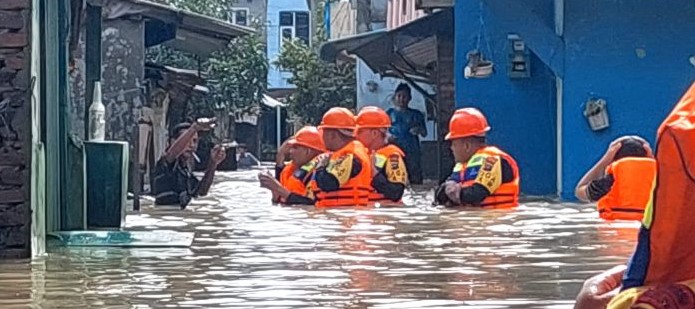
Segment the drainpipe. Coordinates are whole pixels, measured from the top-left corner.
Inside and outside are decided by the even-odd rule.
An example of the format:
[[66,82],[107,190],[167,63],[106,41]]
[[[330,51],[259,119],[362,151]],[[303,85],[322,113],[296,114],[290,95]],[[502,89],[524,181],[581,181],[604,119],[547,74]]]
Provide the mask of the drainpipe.
[[[562,78],[556,76],[555,80],[556,84],[556,163],[556,191],[559,197],[562,197],[563,171],[563,82]],[[556,35],[562,38],[564,34],[564,0],[554,0],[554,11],[555,31]]]

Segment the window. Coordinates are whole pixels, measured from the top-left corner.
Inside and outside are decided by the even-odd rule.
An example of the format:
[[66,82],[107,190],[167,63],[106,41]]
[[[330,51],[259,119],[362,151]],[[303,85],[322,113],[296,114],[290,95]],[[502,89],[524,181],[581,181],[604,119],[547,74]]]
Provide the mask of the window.
[[310,42],[310,23],[309,12],[286,12],[279,12],[280,40],[280,47],[282,47],[284,40],[290,40],[295,38],[299,39],[309,46]]
[[232,8],[229,13],[228,20],[232,23],[236,25],[244,26],[248,26],[248,21],[249,9],[247,8]]

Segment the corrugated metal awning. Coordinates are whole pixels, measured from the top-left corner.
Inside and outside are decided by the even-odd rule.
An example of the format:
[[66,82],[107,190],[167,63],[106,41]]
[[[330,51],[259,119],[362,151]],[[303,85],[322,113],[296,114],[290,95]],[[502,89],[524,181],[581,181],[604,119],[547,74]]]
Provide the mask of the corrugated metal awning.
[[419,19],[397,28],[388,31],[380,30],[340,39],[330,41],[323,44],[320,51],[321,59],[328,61],[336,61],[340,55],[355,55],[362,59],[372,70],[385,76],[399,76],[403,74],[414,77],[419,77],[420,80],[432,81],[438,54],[437,39],[453,40],[454,17],[452,9],[446,9]]
[[144,0],[105,0],[103,7],[104,18],[108,20],[121,18],[134,15],[145,17],[145,37],[146,47],[162,44],[168,45],[174,48],[205,57],[214,51],[224,48],[229,41],[233,38],[254,33],[255,29],[236,25],[218,19],[169,6]]

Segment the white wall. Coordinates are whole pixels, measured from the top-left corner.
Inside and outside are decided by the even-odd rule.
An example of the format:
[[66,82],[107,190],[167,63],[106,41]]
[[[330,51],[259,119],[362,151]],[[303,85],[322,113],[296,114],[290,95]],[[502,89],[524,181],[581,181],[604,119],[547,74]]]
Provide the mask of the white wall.
[[[395,90],[398,85],[404,81],[396,78],[386,77],[382,79],[380,75],[375,73],[362,61],[358,59],[357,74],[357,108],[358,110],[364,106],[377,106],[385,110],[392,106],[391,101]],[[426,108],[424,96],[411,87],[412,99],[409,106],[422,112],[426,115]],[[435,128],[434,121],[427,121],[428,132],[428,136],[422,140],[432,141],[436,140]],[[378,84],[378,88],[374,92],[370,92],[367,86],[367,82],[371,80]],[[434,91],[430,85],[419,83],[421,87],[433,95]]]

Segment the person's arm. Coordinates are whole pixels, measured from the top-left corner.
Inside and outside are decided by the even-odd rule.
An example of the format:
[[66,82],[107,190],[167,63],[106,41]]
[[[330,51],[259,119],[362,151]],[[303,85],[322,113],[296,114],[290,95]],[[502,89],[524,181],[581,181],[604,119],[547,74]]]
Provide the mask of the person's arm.
[[166,151],[164,155],[165,160],[170,163],[176,161],[179,157],[186,149],[191,143],[196,134],[199,130],[199,124],[195,123],[189,128],[174,141]]
[[620,148],[621,144],[620,140],[616,140],[610,145],[608,150],[603,156],[580,180],[576,186],[575,191],[575,195],[580,201],[585,202],[590,202],[591,200],[588,192],[588,188],[591,182],[598,179],[602,177],[608,165],[612,162],[615,155]]
[[613,175],[606,175],[590,182],[585,191],[587,200],[589,202],[595,202],[599,200],[609,193],[614,183],[614,179]]
[[380,173],[375,176],[372,181],[372,185],[375,189],[375,190],[381,194],[386,198],[393,201],[397,201],[401,200],[405,190],[405,185],[401,183],[394,183],[389,181],[385,175]]
[[376,175],[372,181],[372,185],[376,191],[382,194],[386,198],[393,201],[399,201],[403,196],[407,182],[408,176],[404,161],[400,155],[395,154],[386,159],[383,167],[384,173],[377,172],[373,174]]
[[315,200],[308,197],[302,196],[291,192],[285,200],[286,204],[289,205],[313,205],[315,204]]
[[574,309],[589,309],[606,308],[611,300],[617,295],[622,285],[623,276],[627,267],[624,265],[620,265],[586,280],[576,298]]
[[335,163],[331,162],[327,167],[319,166],[316,171],[316,183],[321,190],[325,192],[332,192],[337,190],[350,179],[354,177],[360,173],[362,168],[360,161],[351,154],[350,154]]
[[418,134],[423,137],[426,137],[428,133],[426,124],[425,117],[423,113],[419,111],[417,111]]
[[226,157],[225,149],[218,145],[212,149],[210,159],[208,166],[205,171],[204,175],[198,187],[197,191],[197,195],[201,196],[205,196],[207,195],[212,184],[214,179],[214,175],[216,170],[218,166]]

